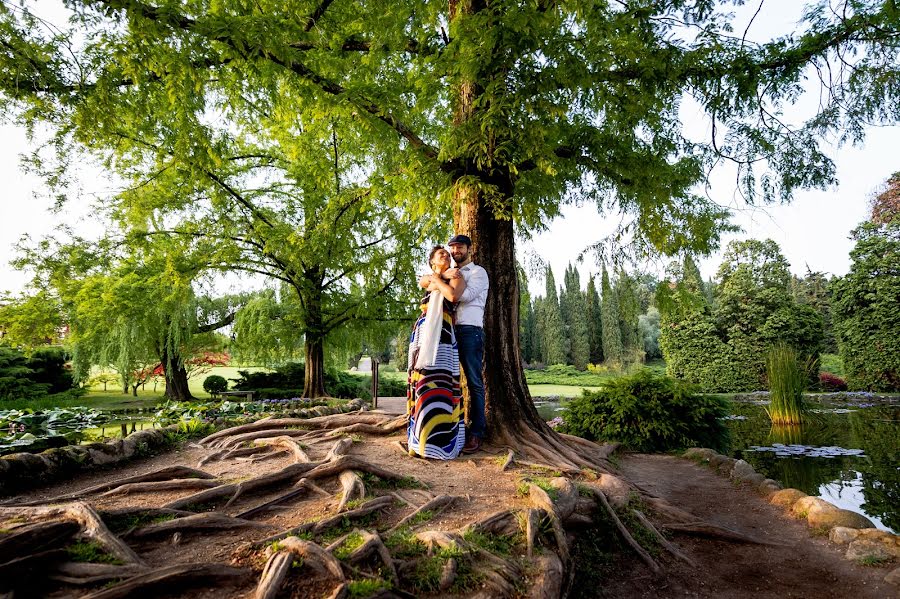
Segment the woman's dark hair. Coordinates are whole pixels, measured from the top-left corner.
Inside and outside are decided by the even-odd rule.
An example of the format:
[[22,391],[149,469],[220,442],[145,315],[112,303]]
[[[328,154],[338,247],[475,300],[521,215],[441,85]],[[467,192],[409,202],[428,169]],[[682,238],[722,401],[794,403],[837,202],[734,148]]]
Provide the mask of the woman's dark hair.
[[441,245],[435,245],[431,250],[429,254],[428,265],[431,266],[435,253],[440,250],[447,250]]

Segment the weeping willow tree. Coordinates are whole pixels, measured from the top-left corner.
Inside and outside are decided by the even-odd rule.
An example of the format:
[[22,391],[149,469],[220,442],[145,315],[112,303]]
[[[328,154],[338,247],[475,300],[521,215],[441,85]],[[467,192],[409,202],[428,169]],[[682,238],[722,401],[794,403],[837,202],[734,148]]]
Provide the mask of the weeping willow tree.
[[[266,132],[265,117],[283,116],[279,139],[295,137],[303,110],[319,116],[342,112],[368,142],[393,192],[414,214],[453,213],[453,227],[473,238],[476,261],[487,267],[492,289],[486,309],[486,376],[488,424],[500,439],[572,466],[586,463],[543,423],[530,400],[520,359],[514,232],[538,229],[568,201],[594,201],[601,211],[627,213],[622,233],[643,249],[671,254],[714,249],[729,214],[696,190],[713,166],[722,160],[735,164],[741,191],[752,204],[789,200],[794,189],[834,183],[835,167],[819,145],[826,134],[861,141],[866,123],[895,123],[900,115],[899,17],[894,2],[863,0],[816,3],[791,36],[758,42],[734,34],[735,21],[727,1],[574,2],[487,0],[262,3],[189,1],[155,4],[140,0],[73,0],[70,31],[46,31],[38,20],[4,8],[0,28],[6,42],[0,57],[0,86],[9,106],[28,123],[56,122],[62,138],[115,151],[121,158],[149,147],[166,147],[154,170],[137,161],[147,179],[173,162],[190,169],[196,180],[206,180],[223,165],[270,158],[225,151],[237,125],[248,123],[254,136]],[[781,111],[796,100],[811,74],[824,92],[807,120],[791,125]],[[678,108],[690,100],[710,123],[705,140],[685,133]]]
[[142,371],[152,371],[158,364],[163,368],[166,384],[165,397],[179,401],[192,399],[185,362],[203,341],[203,335],[231,324],[242,298],[238,296],[213,297],[199,293],[201,268],[189,246],[142,246],[126,244],[120,239],[91,244],[79,238],[65,243],[44,240],[35,248],[25,248],[16,265],[35,270],[35,281],[58,298],[69,333],[65,341],[72,353],[76,377],[84,381],[93,366],[110,367],[119,372],[124,392],[138,384],[137,378]]

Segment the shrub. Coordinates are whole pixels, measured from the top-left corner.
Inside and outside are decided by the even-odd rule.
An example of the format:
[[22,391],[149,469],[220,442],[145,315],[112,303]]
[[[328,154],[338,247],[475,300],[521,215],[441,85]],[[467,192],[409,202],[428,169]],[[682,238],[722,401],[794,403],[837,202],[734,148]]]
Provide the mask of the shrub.
[[718,448],[725,442],[726,429],[720,418],[726,414],[726,403],[721,397],[696,395],[691,387],[672,378],[643,370],[630,376],[607,381],[601,390],[593,392],[585,391],[582,396],[569,403],[563,415],[566,432],[593,440],[613,440],[640,451],[666,451],[693,445]]
[[848,384],[844,379],[832,373],[822,371],[819,375],[819,382],[822,390],[828,392],[839,392],[848,390]]
[[224,377],[217,375],[210,375],[203,381],[203,389],[208,393],[214,396],[227,390],[228,386],[228,382]]
[[[305,372],[304,365],[300,363],[286,363],[272,372],[257,372],[239,371],[241,378],[234,380],[233,390],[253,391],[256,399],[295,397],[302,396],[305,380]],[[340,398],[354,398],[371,399],[371,377],[364,374],[353,374],[341,371],[325,371],[325,389],[330,396]],[[379,377],[379,396],[401,396],[406,394],[406,383],[386,377]]]

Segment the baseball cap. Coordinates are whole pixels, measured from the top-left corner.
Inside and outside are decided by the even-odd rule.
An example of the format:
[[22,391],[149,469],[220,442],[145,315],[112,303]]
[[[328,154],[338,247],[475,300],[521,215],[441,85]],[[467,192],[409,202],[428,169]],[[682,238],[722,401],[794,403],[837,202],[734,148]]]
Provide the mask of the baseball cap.
[[451,237],[447,243],[450,244],[464,244],[468,246],[472,246],[472,240],[467,235],[458,234]]

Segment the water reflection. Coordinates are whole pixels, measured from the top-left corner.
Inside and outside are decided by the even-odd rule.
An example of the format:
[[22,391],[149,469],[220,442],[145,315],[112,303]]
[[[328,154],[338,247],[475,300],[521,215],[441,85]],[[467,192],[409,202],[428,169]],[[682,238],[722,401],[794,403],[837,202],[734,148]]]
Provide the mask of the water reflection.
[[811,495],[824,498],[843,508],[864,513],[881,528],[900,532],[900,406],[888,405],[865,407],[841,405],[816,405],[815,410],[802,426],[773,427],[761,406],[735,401],[733,415],[745,417],[728,419],[726,423],[731,431],[731,456],[745,459],[760,473]]

